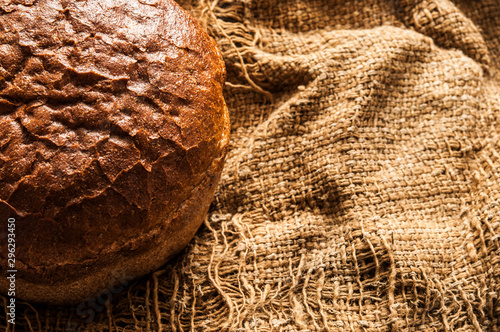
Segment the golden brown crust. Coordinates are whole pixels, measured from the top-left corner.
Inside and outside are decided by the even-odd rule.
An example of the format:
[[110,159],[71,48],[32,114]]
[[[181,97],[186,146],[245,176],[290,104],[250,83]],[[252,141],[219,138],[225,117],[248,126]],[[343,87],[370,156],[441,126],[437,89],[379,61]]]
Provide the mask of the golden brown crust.
[[[227,110],[222,95],[225,72],[224,64],[215,43],[184,10],[170,0],[162,0],[151,6],[137,1],[48,1],[39,0],[30,6],[17,3],[0,7],[0,211],[16,218],[17,266],[21,297],[34,301],[58,303],[79,302],[108,283],[105,277],[122,266],[135,276],[150,272],[185,246],[200,224],[212,198],[228,146],[229,127]],[[5,261],[6,249],[2,247],[0,260]],[[2,279],[0,286],[2,293],[6,289]]]

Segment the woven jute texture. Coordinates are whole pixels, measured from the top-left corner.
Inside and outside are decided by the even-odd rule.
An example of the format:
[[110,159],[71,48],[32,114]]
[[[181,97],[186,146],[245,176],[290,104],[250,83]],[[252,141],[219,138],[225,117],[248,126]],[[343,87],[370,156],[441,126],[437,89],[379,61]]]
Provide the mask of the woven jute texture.
[[[184,0],[180,4],[194,15],[216,39],[224,55],[229,77],[225,92],[232,123],[231,149],[217,194],[205,222],[187,249],[162,269],[137,281],[117,270],[122,287],[104,290],[99,296],[74,307],[41,306],[18,301],[15,330],[87,331],[500,331],[500,3],[496,0],[365,0],[212,0],[199,2]],[[0,328],[15,329],[7,325],[2,309]]]

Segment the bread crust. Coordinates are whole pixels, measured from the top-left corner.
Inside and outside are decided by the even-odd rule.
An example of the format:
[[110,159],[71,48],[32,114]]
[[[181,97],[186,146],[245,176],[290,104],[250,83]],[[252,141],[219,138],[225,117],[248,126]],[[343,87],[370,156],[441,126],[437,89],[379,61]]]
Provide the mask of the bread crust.
[[[31,5],[20,1],[1,6],[0,25],[0,215],[6,216],[0,223],[1,232],[6,232],[7,217],[16,217],[17,297],[31,301],[60,304],[78,303],[115,283],[117,271],[136,278],[158,268],[188,243],[200,225],[213,197],[227,151],[229,138],[229,119],[222,93],[225,77],[224,63],[215,43],[187,13],[171,0],[161,0],[152,4],[131,0],[38,1]],[[0,257],[3,266],[7,256],[6,246],[1,246]],[[7,281],[0,279],[0,291],[7,292]]]

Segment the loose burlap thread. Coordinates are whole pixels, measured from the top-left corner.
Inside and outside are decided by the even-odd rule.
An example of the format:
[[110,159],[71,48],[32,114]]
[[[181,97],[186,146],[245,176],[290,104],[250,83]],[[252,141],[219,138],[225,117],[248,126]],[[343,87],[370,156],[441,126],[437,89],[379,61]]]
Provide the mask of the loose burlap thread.
[[197,2],[185,0],[180,3],[195,16],[218,42],[226,62],[228,77],[225,94],[232,122],[231,148],[217,194],[203,226],[187,248],[164,268],[134,282],[121,274],[123,292],[107,292],[105,296],[75,307],[45,306],[18,301],[16,326],[8,325],[2,309],[0,327],[12,331],[434,331],[500,331],[500,28],[500,4],[494,0],[369,0],[365,1],[289,0],[210,0]]

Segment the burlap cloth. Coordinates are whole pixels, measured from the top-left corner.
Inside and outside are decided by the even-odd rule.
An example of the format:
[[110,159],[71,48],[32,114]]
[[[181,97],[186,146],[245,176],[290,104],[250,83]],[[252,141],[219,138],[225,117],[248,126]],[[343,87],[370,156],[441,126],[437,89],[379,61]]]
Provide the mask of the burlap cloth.
[[[215,37],[224,55],[229,75],[225,93],[232,121],[232,144],[220,186],[208,217],[189,247],[164,269],[133,283],[123,276],[124,291],[77,307],[42,306],[18,301],[15,330],[80,331],[430,331],[500,331],[500,63],[500,1],[399,0],[338,1],[320,0],[228,0],[192,2],[181,2]],[[8,328],[2,309],[0,328]]]

